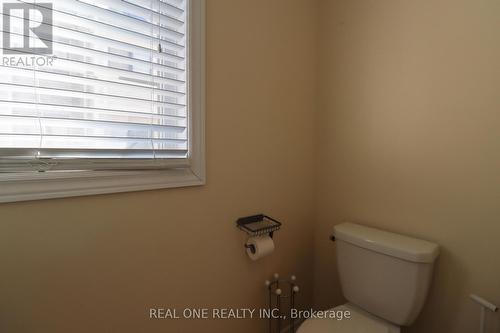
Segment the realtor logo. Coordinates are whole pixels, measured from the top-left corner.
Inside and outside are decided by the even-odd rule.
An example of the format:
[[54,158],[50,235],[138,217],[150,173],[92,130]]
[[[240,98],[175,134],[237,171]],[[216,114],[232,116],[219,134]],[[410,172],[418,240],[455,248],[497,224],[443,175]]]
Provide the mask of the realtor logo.
[[51,54],[53,49],[52,44],[53,29],[52,22],[52,3],[38,3],[35,5],[27,3],[3,3],[3,48],[4,54]]

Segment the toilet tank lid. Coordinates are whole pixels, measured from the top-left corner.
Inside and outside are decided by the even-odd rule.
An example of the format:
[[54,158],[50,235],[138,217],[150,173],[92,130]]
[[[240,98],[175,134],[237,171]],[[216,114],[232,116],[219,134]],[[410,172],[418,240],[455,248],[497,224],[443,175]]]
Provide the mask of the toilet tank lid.
[[335,238],[363,248],[391,256],[412,262],[427,263],[433,263],[439,253],[439,245],[430,242],[401,235],[357,224],[347,222],[334,226],[334,234]]

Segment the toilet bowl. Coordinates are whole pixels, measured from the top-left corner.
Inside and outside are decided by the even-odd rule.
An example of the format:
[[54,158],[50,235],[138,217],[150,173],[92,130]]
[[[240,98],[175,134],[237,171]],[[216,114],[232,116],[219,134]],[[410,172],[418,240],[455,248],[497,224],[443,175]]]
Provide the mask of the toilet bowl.
[[321,333],[325,332],[358,333],[400,333],[400,328],[397,326],[376,317],[351,304],[347,303],[347,304],[336,307],[330,310],[337,311],[346,311],[350,314],[349,318],[338,319],[322,318],[308,319],[301,325],[297,331],[297,333]]
[[338,269],[342,291],[349,303],[337,307],[331,310],[338,311],[350,311],[350,318],[309,318],[298,329],[297,333],[400,333],[400,326],[410,326],[418,316],[425,302],[432,277],[434,263],[439,253],[439,246],[433,243],[352,223],[344,223],[334,227],[334,236],[337,246],[336,252]]

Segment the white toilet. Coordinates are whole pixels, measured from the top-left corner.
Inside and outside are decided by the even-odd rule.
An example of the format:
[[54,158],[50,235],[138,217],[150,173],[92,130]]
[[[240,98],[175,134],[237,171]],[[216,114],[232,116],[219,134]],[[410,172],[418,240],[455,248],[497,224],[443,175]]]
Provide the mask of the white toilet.
[[296,333],[400,333],[400,326],[408,326],[412,324],[419,314],[425,302],[431,281],[434,263],[439,253],[438,245],[425,241],[351,223],[344,223],[334,227],[334,235],[337,245],[337,261],[342,291],[349,303],[332,309],[336,311],[349,311],[351,315],[350,319],[307,319],[300,327]]

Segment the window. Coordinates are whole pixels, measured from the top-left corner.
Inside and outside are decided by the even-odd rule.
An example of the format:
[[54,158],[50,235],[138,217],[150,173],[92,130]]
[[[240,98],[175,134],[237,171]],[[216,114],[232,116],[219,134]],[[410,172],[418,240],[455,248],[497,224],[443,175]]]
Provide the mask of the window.
[[0,202],[150,189],[204,184],[204,114],[204,2],[199,0],[45,0],[41,1],[3,1],[3,53],[0,80]]

